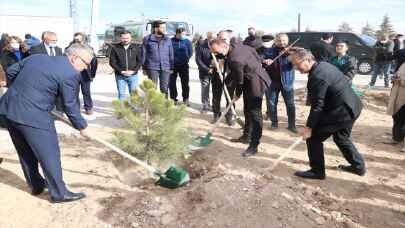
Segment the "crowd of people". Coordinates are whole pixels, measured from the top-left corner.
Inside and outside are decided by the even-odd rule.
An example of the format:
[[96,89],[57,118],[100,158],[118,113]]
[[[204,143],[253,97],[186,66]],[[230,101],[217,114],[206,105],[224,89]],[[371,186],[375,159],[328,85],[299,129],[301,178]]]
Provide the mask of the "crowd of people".
[[[294,134],[299,134],[307,143],[310,169],[294,173],[301,178],[322,179],[326,178],[323,142],[331,136],[349,164],[338,166],[341,170],[363,176],[366,172],[365,161],[352,142],[351,131],[362,110],[361,100],[352,89],[352,82],[357,70],[357,60],[349,55],[350,45],[346,40],[337,40],[332,47],[333,35],[325,32],[320,40],[312,44],[310,50],[293,46],[286,33],[258,36],[254,28],[247,29],[249,36],[243,41],[239,40],[231,30],[208,32],[205,39],[197,42],[194,49],[183,28],[177,28],[175,36],[171,38],[166,35],[164,21],[154,21],[151,34],[144,37],[142,44],[133,44],[131,31],[123,31],[119,36],[120,42],[112,45],[108,61],[114,71],[119,101],[125,100],[127,87],[130,94],[137,88],[141,70],[167,98],[179,105],[176,79],[181,78],[182,103],[190,106],[189,61],[194,54],[201,84],[201,113],[212,111],[214,124],[223,114],[229,126],[235,125],[236,114],[232,109],[226,113],[221,113],[221,98],[223,93],[229,94],[227,105],[243,97],[243,111],[245,119],[242,136],[230,140],[235,143],[249,144],[241,156],[246,157],[257,155],[263,131],[262,103],[265,96],[266,118],[271,121],[270,130],[279,128],[277,108],[280,92],[286,106],[288,122],[287,129]],[[74,33],[73,41],[64,50],[57,46],[57,35],[50,31],[42,33],[42,42],[27,33],[24,41],[17,37],[4,34],[0,42],[1,51],[0,86],[9,88],[0,101],[0,122],[7,127],[20,159],[26,180],[34,195],[41,194],[47,187],[53,202],[63,202],[77,200],[86,196],[82,193],[71,193],[66,187],[62,177],[59,147],[51,111],[64,112],[84,137],[88,137],[86,122],[81,115],[78,94],[81,86],[84,103],[83,109],[88,116],[94,114],[90,86],[97,72],[97,59],[93,50],[87,45],[85,33]],[[378,74],[383,74],[386,87],[393,85],[388,113],[394,117],[392,144],[403,143],[405,134],[405,51],[402,38],[399,34],[393,42],[381,35],[375,45],[376,55],[374,69],[370,85],[374,87]],[[307,92],[307,104],[311,106],[305,127],[299,132],[296,126],[296,111],[294,99],[295,71],[308,75]],[[45,178],[38,172],[38,163],[42,167]],[[390,78],[390,67],[394,64],[394,75]],[[210,99],[210,86],[212,90],[212,99]]]

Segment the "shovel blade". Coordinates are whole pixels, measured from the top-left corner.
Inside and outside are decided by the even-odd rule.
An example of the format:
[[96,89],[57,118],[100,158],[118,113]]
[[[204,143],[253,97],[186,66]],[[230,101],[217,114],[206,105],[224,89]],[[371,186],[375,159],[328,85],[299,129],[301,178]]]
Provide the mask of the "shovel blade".
[[188,173],[185,170],[175,166],[171,166],[164,174],[160,176],[160,179],[155,183],[163,187],[173,189],[186,185],[190,181],[190,177]]

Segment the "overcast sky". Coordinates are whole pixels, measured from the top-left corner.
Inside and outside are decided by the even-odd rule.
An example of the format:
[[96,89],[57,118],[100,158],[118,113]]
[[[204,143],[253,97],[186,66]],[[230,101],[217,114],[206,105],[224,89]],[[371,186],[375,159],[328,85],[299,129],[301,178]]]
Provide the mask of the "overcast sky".
[[[98,25],[98,32],[103,32],[106,23],[115,22],[122,22],[128,19],[139,19],[142,14],[150,18],[163,17],[185,20],[193,24],[196,31],[205,32],[211,30],[215,31],[225,28],[229,28],[246,35],[247,27],[253,26],[268,33],[273,33],[283,31],[289,31],[297,27],[297,14],[301,11],[302,19],[302,29],[308,28],[321,31],[334,31],[344,21],[348,22],[358,33],[367,21],[373,26],[377,28],[385,14],[389,15],[394,28],[398,32],[405,33],[405,0],[340,0],[336,1],[314,0],[307,0],[303,1],[293,0],[202,0],[198,1],[194,0],[150,0],[146,1],[136,0],[99,0],[100,6]],[[69,0],[0,0],[0,15],[69,16]],[[77,8],[82,29],[89,25],[91,0],[77,0],[78,4]]]

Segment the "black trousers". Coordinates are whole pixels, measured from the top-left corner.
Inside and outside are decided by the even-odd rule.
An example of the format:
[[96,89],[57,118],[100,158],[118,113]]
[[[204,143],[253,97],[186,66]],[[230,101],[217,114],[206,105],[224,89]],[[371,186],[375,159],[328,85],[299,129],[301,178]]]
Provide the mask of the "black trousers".
[[307,147],[310,164],[311,169],[315,172],[322,174],[325,174],[325,168],[324,153],[323,142],[331,136],[333,136],[334,143],[336,144],[346,160],[354,167],[358,169],[365,169],[365,164],[363,158],[354,145],[351,140],[351,133],[354,122],[346,128],[341,129],[334,132],[313,132],[312,137],[306,140]]
[[83,96],[84,108],[87,112],[88,111],[93,109],[93,101],[91,95],[91,80],[87,79],[82,77],[80,82],[81,90]]
[[248,146],[256,147],[260,144],[260,140],[262,136],[263,121],[262,112],[262,98],[258,97],[251,97],[245,96],[243,97],[244,105],[245,124],[244,131],[243,135],[251,138],[250,145]]
[[399,111],[393,115],[393,126],[392,130],[393,140],[400,142],[401,142],[404,140],[405,136],[405,105],[403,105]]
[[170,76],[169,85],[170,98],[176,101],[177,101],[177,94],[178,96],[176,83],[177,79],[177,76],[179,76],[181,80],[182,92],[183,101],[185,101],[189,99],[189,89],[190,91],[189,82],[189,66],[190,65],[187,64],[183,65],[178,65],[174,67],[174,71],[173,72]]
[[[224,85],[225,83],[221,81],[216,73],[215,72],[212,76],[211,85],[212,83],[212,109],[214,114],[220,114],[221,112],[221,104],[222,94],[224,90]],[[233,99],[236,87],[234,86],[227,86],[228,92],[230,96],[230,99]],[[230,109],[229,112],[225,115],[229,116],[232,116],[232,113]],[[227,100],[227,106],[229,102]]]

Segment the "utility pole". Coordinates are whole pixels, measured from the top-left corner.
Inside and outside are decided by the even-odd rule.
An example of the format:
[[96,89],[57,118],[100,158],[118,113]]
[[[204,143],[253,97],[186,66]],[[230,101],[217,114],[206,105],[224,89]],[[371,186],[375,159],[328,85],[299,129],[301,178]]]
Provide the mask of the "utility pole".
[[298,13],[298,26],[297,31],[300,32],[301,32],[301,15],[302,14]]
[[79,25],[79,19],[77,9],[77,5],[76,0],[69,0],[69,14],[70,16],[73,20],[74,28],[74,32],[78,32],[80,30]]
[[90,35],[90,46],[93,47],[94,51],[97,53],[99,47],[98,43],[97,34],[96,35],[97,31],[96,26],[98,21],[99,5],[99,0],[92,0],[91,12],[91,16]]

